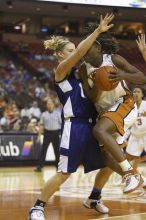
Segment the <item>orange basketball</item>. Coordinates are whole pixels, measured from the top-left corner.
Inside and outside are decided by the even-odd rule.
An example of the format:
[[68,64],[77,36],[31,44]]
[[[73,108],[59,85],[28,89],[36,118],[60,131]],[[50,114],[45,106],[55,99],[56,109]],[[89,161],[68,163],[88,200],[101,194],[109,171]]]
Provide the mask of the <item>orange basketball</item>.
[[104,66],[96,70],[96,72],[94,78],[94,83],[98,90],[99,89],[103,91],[108,91],[112,90],[116,88],[118,84],[118,82],[116,83],[111,82],[108,77],[109,76],[109,72],[113,72],[111,71],[114,70],[114,67],[110,66]]

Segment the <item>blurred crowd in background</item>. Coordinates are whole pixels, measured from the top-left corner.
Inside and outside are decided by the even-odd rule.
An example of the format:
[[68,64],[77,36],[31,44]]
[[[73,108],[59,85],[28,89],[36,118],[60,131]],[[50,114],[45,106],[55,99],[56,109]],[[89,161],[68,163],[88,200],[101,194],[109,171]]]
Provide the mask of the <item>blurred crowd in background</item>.
[[[41,64],[37,61],[47,60],[54,62],[54,58],[50,53],[50,57],[32,52],[32,53],[27,54],[25,49],[23,52],[30,62],[36,61],[39,65],[35,67],[38,74],[33,74],[31,70],[29,69],[29,65],[25,67],[25,65],[20,60],[19,55],[21,58],[20,53],[17,57],[17,51],[14,52],[11,47],[12,52],[7,56],[6,52],[1,51],[0,58],[0,132],[25,132],[38,133],[40,128],[39,122],[42,114],[46,109],[46,101],[51,98],[55,104],[55,107],[61,112],[61,107],[58,99],[54,89],[53,80],[54,77],[53,70],[51,71]],[[22,51],[18,49],[19,53]]]
[[[24,132],[39,133],[39,122],[42,114],[46,109],[46,102],[50,97],[55,104],[56,108],[61,111],[61,106],[60,104],[54,88],[54,73],[57,62],[51,51],[45,51],[43,47],[43,43],[27,43],[23,42],[15,43],[9,41],[2,43],[1,41],[0,58],[0,132]],[[144,72],[146,68],[146,65],[141,56],[137,48],[131,48],[122,46],[119,53],[125,57],[133,64],[139,68]]]

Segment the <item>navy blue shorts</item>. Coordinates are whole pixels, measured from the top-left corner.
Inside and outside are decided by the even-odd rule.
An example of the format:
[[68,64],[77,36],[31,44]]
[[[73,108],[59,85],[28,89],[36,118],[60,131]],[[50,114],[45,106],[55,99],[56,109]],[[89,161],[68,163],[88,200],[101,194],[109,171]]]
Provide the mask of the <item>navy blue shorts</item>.
[[86,119],[73,118],[66,121],[63,125],[60,147],[60,160],[58,166],[58,172],[71,173],[75,172],[81,163],[84,167],[84,173],[99,169],[104,167],[104,163],[103,162],[101,153],[100,148],[97,141],[94,138],[92,134],[93,124],[91,123]]

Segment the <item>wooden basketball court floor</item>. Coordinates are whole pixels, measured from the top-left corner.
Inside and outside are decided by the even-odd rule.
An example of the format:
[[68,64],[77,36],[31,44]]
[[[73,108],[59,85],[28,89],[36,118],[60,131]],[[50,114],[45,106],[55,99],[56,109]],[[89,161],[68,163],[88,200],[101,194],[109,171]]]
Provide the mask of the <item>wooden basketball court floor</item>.
[[[146,191],[142,188],[138,189],[133,193],[127,195],[123,195],[122,190],[122,186],[118,184],[120,182],[119,178],[115,173],[111,176],[109,181],[106,185],[103,191],[103,198],[104,202],[110,209],[110,213],[103,215],[95,211],[96,210],[86,209],[82,204],[83,200],[88,197],[93,185],[95,174],[97,172],[92,172],[88,174],[84,175],[82,167],[80,167],[77,173],[73,174],[60,188],[60,191],[56,192],[48,202],[46,209],[46,220],[94,220],[98,219],[123,220],[142,220],[146,219]],[[0,220],[27,220],[27,215],[29,208],[33,205],[35,200],[37,199],[44,184],[47,180],[55,174],[55,168],[51,166],[46,166],[42,172],[38,173],[34,172],[34,167],[5,168],[1,168],[0,173]],[[142,163],[140,167],[140,171],[146,176],[146,164]]]

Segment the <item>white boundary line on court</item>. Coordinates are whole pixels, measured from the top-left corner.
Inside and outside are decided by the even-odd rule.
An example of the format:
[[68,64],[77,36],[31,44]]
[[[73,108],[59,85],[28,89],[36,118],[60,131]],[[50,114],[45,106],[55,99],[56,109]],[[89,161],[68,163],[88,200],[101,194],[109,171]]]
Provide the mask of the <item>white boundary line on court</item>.
[[127,215],[115,216],[111,217],[113,216],[109,217],[101,218],[87,219],[90,220],[96,220],[103,219],[101,220],[112,219],[123,218],[131,216],[130,217],[134,216],[132,217],[140,215],[146,215],[146,211],[145,213],[141,213],[131,214]]

